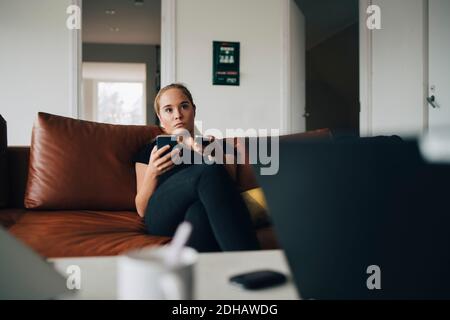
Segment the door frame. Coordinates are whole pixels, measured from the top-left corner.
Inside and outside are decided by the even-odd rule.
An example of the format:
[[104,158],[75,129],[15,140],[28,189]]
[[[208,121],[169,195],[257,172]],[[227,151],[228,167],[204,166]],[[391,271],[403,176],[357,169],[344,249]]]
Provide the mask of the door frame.
[[[161,0],[161,87],[177,81],[176,72],[176,14],[177,0]],[[280,100],[280,134],[288,134],[291,128],[290,123],[291,82],[290,75],[291,64],[290,57],[290,0],[282,0],[281,38],[282,52],[281,63]],[[72,30],[70,41],[70,86],[69,90],[70,94],[70,114],[75,118],[79,119],[80,115],[82,98],[81,94],[82,80],[82,35],[81,30]],[[70,0],[72,4],[79,6],[82,10],[82,0]]]
[[281,34],[282,47],[281,62],[281,70],[280,93],[280,129],[279,131],[280,135],[285,135],[291,133],[291,74],[290,31],[290,0],[284,0],[282,1]]
[[176,0],[161,0],[161,88],[168,84],[176,82]]
[[[163,86],[176,81],[176,0],[161,0],[161,49],[160,53],[161,57],[161,85]],[[73,118],[80,119],[82,97],[82,30],[75,29],[70,31],[69,66],[69,113]],[[83,0],[70,0],[70,4],[78,6],[82,10],[82,6]]]
[[[69,114],[74,118],[79,119],[80,117],[81,106],[82,96],[81,92],[82,84],[82,33],[81,29],[74,29],[69,32],[70,36],[69,41]],[[82,0],[70,0],[70,5],[77,5],[80,9],[80,16],[82,12]],[[79,22],[82,24],[82,21]]]
[[372,76],[373,68],[373,59],[372,54],[373,46],[373,31],[367,28],[366,22],[367,20],[367,8],[372,4],[372,0],[359,0],[359,29],[360,51],[359,55],[360,63],[360,69],[359,73],[360,81],[360,136],[372,136],[373,132],[372,123],[372,108],[373,96],[372,98],[373,90]]

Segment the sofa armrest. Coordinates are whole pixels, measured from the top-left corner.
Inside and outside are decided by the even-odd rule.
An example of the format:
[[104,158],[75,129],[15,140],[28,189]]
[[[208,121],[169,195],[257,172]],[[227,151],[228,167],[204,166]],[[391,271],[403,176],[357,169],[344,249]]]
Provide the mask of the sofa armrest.
[[7,175],[8,175],[7,162],[7,129],[6,122],[0,114],[0,208],[7,206],[8,202],[8,194],[9,190]]
[[24,195],[27,181],[30,150],[29,146],[17,146],[11,147],[11,145],[8,149],[8,174],[9,188],[8,207],[13,208],[24,208]]

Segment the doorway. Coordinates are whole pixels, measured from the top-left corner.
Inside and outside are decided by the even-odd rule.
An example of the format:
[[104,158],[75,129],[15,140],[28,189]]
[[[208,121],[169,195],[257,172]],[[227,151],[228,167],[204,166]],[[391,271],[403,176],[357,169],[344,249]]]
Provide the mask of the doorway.
[[296,0],[305,17],[306,31],[306,103],[305,114],[307,131],[323,128],[330,128],[335,135],[359,135],[359,4],[359,0]]
[[90,0],[82,2],[82,97],[79,118],[86,120],[116,124],[157,125],[157,119],[153,107],[153,101],[160,88],[160,56],[161,34],[161,0]]

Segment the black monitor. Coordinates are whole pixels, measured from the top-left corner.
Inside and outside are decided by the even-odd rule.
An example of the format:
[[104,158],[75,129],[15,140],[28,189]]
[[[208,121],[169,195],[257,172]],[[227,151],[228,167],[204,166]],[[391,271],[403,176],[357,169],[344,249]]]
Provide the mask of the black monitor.
[[258,180],[264,191],[279,241],[287,256],[297,287],[302,298],[311,299],[450,299],[450,166],[426,163],[423,159],[416,142],[384,137],[384,138],[346,139],[339,141],[280,141],[280,160],[278,174],[270,176],[260,175],[260,165],[255,165]]

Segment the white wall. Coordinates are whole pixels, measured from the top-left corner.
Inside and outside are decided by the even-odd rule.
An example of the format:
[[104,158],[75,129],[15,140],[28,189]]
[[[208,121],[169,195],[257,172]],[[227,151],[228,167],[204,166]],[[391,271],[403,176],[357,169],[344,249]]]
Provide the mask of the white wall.
[[[285,23],[283,16],[283,6],[290,3],[278,0],[182,0],[176,2],[176,80],[185,83],[191,89],[197,108],[197,120],[202,120],[202,129],[217,128],[225,134],[225,128],[240,128],[245,130],[250,128],[279,129],[281,125],[283,59],[287,53],[283,49],[283,30]],[[214,40],[240,42],[240,86],[212,86],[212,44]]]
[[[407,136],[420,134],[426,129],[426,87],[427,77],[426,70],[427,66],[426,59],[427,40],[426,27],[427,22],[425,0],[372,0],[373,4],[380,6],[381,14],[382,30],[372,30],[371,48],[369,42],[361,41],[361,68],[368,72],[363,72],[369,79],[368,83],[364,77],[361,82],[361,135],[397,134]],[[366,27],[367,14],[364,14],[361,18],[362,33],[368,34]],[[372,61],[372,76],[370,79],[369,63],[370,54]],[[360,1],[364,7],[361,12],[365,12],[368,1]]]
[[30,145],[32,126],[39,110],[61,115],[72,115],[69,90],[71,84],[70,77],[70,32],[66,27],[66,9],[71,0],[41,0],[37,1],[23,0],[6,1],[2,0],[0,6],[0,112],[8,123],[8,145]]

